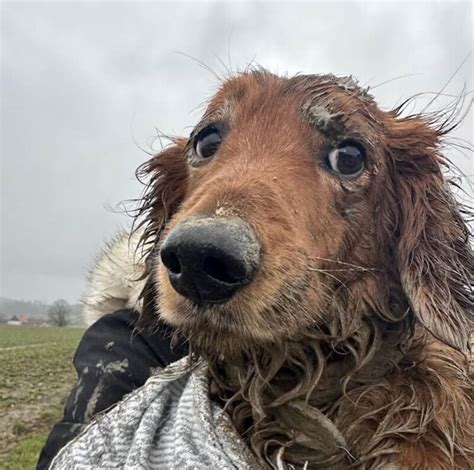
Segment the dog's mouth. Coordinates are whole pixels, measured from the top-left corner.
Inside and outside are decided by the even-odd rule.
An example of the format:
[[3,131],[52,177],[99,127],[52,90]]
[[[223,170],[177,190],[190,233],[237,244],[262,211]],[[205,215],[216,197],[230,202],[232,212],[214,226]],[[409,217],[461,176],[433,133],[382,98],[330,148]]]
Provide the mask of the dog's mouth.
[[207,352],[222,353],[251,345],[266,345],[286,339],[296,340],[301,332],[311,327],[312,323],[319,323],[321,319],[320,313],[320,303],[314,299],[318,296],[317,287],[312,281],[312,273],[292,276],[288,275],[283,279],[276,280],[266,275],[266,271],[262,272],[250,283],[224,301],[205,301],[181,295],[172,285],[167,271],[161,265],[160,274],[160,284],[159,309],[161,319],[170,324],[187,338],[192,340],[193,345],[200,344]]

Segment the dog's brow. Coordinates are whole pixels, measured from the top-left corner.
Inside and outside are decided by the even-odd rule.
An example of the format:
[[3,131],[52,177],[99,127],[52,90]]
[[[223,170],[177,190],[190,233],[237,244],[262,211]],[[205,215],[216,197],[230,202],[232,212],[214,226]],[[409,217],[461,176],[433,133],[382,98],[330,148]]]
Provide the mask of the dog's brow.
[[196,129],[213,121],[225,121],[230,122],[236,105],[236,100],[231,96],[229,97],[225,97],[220,100],[215,105],[211,105],[206,112],[202,118],[200,122],[196,127]]
[[303,114],[309,123],[326,134],[341,134],[345,132],[345,127],[342,119],[345,113],[341,112],[332,112],[328,107],[321,105],[313,104],[311,99],[303,105],[302,110]]

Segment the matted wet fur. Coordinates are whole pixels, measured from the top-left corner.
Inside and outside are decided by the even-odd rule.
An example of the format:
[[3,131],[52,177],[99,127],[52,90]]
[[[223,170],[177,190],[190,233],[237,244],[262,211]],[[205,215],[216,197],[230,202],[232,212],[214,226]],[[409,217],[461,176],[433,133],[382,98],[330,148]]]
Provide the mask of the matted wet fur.
[[[388,112],[379,109],[371,96],[351,79],[322,74],[281,78],[261,69],[233,76],[222,85],[189,138],[179,138],[143,166],[140,174],[150,179],[140,206],[137,227],[145,228],[142,243],[147,252],[147,286],[144,291],[143,323],[150,325],[159,318],[175,326],[189,341],[192,354],[206,358],[211,365],[211,393],[226,406],[234,424],[263,465],[276,468],[423,468],[430,469],[473,468],[474,429],[468,359],[473,307],[473,258],[462,206],[456,202],[442,168],[450,166],[441,153],[442,139],[455,124],[439,115],[401,115],[402,107]],[[211,217],[240,217],[252,227],[262,247],[261,267],[253,281],[222,305],[196,305],[173,290],[158,256],[160,244],[173,227],[185,219],[195,215]],[[363,172],[348,179],[329,170],[327,152],[348,140],[364,147],[366,154]],[[197,163],[192,141],[199,130],[217,121],[226,131],[217,153],[209,161]]]

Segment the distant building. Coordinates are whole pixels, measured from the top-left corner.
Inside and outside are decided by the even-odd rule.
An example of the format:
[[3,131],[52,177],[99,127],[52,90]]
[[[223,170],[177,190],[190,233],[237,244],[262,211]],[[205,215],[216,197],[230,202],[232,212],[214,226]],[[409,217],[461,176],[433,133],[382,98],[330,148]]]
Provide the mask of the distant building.
[[28,314],[15,314],[17,315],[13,315],[9,321],[7,321],[7,325],[12,325],[17,326],[29,324]]

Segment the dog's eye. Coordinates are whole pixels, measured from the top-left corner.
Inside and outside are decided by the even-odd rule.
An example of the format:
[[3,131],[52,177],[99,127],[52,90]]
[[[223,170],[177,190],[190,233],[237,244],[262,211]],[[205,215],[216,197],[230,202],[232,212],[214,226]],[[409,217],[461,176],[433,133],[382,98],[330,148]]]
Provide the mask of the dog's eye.
[[197,156],[201,159],[207,159],[214,155],[219,147],[222,139],[219,130],[214,126],[212,125],[205,128],[198,133],[195,139],[194,144],[195,151]]
[[348,141],[341,143],[338,147],[331,150],[328,155],[328,163],[331,170],[343,176],[354,176],[359,174],[363,170],[365,162],[365,150],[361,145],[355,142]]

